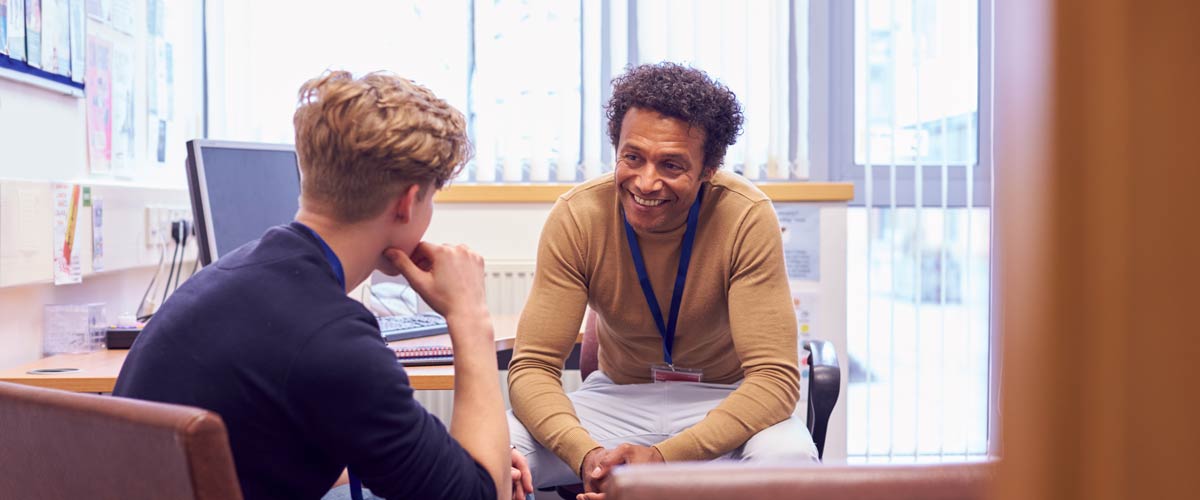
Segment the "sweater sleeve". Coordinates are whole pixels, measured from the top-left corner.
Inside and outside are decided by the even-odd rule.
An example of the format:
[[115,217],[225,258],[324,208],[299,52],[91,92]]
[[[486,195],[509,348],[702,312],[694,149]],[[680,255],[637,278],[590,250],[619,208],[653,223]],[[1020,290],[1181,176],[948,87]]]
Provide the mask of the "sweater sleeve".
[[509,369],[509,383],[511,403],[514,414],[536,440],[554,453],[577,472],[587,452],[600,446],[581,425],[561,385],[562,368],[576,341],[586,306],[588,294],[586,274],[584,270],[584,240],[566,202],[560,199],[553,208],[544,227],[540,240],[534,282],[518,325],[516,345]]
[[744,372],[744,382],[694,426],[655,445],[667,461],[714,459],[733,450],[764,429],[788,418],[793,413],[799,397],[797,330],[783,254],[781,232],[772,204],[761,200],[750,209],[739,228],[735,245],[728,291],[728,307],[733,344]]
[[493,478],[453,438],[437,418],[430,414],[415,400],[405,372],[393,353],[384,343],[369,318],[352,316],[330,322],[314,334],[292,364],[286,386],[296,421],[304,432],[321,448],[354,471],[375,494],[388,499],[459,498],[496,499]]

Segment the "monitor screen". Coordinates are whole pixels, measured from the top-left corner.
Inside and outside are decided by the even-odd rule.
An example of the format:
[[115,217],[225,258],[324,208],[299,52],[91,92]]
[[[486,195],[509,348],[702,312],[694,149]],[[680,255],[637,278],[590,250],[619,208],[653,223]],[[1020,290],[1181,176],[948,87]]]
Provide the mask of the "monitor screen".
[[203,140],[188,141],[188,177],[201,263],[206,265],[246,243],[259,238],[268,228],[291,222],[298,209],[300,182],[297,157],[292,146]]

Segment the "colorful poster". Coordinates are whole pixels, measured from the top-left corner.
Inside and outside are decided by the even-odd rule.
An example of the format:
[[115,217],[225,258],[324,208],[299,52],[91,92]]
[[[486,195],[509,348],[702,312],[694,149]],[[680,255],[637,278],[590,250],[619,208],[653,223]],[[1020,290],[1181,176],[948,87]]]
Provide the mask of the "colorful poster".
[[96,35],[88,35],[85,93],[87,102],[88,148],[91,173],[107,173],[111,171],[112,143],[112,41]]
[[79,242],[77,236],[79,228],[79,218],[81,207],[81,186],[77,185],[55,183],[52,188],[54,241],[52,248],[54,252],[54,281],[56,285],[80,283],[82,273],[79,252]]
[[7,7],[8,11],[7,24],[8,54],[11,59],[22,61],[26,59],[25,15],[24,0],[8,0]]
[[25,27],[26,59],[29,65],[40,69],[42,61],[42,55],[41,46],[42,42],[41,33],[42,20],[41,15],[41,0],[25,0]]
[[793,280],[820,281],[820,260],[819,256],[820,242],[820,206],[791,203],[782,203],[775,206],[782,233],[783,247],[788,277]]
[[84,0],[70,0],[69,4],[70,14],[70,26],[69,30],[70,44],[70,75],[72,80],[76,82],[83,82],[85,77],[85,55],[86,45],[85,30],[86,18],[84,6]]
[[41,38],[42,69],[51,73],[64,76],[70,76],[70,13],[68,0],[41,0],[41,17],[42,21]]
[[120,175],[133,165],[135,132],[134,101],[134,53],[132,44],[114,41],[111,77],[112,77],[112,168],[115,175]]

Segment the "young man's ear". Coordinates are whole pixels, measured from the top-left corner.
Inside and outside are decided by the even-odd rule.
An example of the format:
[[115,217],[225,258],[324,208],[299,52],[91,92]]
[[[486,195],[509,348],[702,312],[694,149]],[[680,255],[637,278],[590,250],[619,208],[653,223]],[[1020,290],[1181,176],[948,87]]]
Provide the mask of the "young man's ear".
[[395,202],[394,209],[395,218],[400,222],[405,223],[409,222],[412,218],[414,209],[418,202],[421,186],[414,183],[403,190]]

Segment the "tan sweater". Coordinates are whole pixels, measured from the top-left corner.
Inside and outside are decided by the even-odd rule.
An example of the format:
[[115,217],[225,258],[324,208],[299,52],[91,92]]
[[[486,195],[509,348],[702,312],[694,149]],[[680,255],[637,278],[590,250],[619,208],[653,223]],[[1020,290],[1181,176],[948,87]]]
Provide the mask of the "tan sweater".
[[[773,207],[766,196],[742,177],[719,170],[702,188],[705,192],[689,271],[679,313],[673,356],[676,367],[702,368],[705,382],[728,384],[745,381],[698,424],[655,445],[667,461],[713,459],[736,448],[758,432],[791,416],[798,399],[799,383],[796,324],[783,257],[780,228]],[[619,385],[651,382],[651,365],[663,363],[662,341],[640,287],[625,236],[613,177],[610,173],[575,187],[556,202],[542,232],[533,287],[519,323],[515,353],[510,365],[509,382],[513,411],[535,438],[577,471],[586,453],[600,445],[582,427],[560,384],[561,369],[575,342],[586,304],[598,313],[599,368]],[[665,317],[669,308],[685,225],[669,233],[638,235],[652,285]]]

